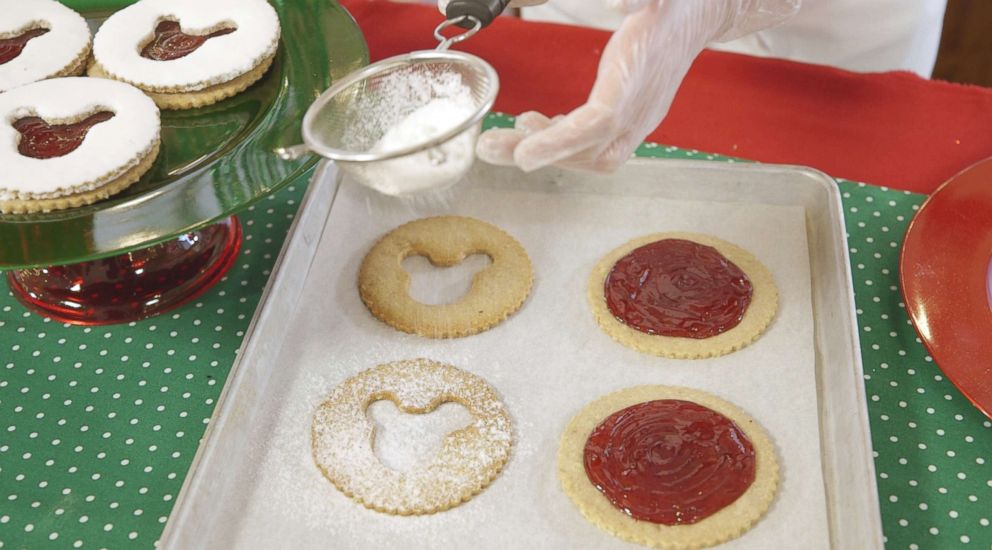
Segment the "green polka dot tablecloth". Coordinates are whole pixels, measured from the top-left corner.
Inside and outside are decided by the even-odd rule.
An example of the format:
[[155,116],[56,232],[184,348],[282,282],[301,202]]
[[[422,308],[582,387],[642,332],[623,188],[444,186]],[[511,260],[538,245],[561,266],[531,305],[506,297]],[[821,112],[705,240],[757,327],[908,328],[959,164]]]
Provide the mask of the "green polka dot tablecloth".
[[[86,328],[64,325],[27,313],[8,292],[0,292],[0,548],[152,548],[163,528],[306,186],[305,177],[242,214],[245,244],[237,263],[222,281],[198,301],[173,312],[142,322],[104,328]],[[908,223],[924,196],[839,180],[845,204],[884,531],[888,548],[992,548],[992,425],[941,374],[917,338],[904,309],[898,287],[898,252]],[[648,144],[638,150],[640,156],[735,161],[699,152]],[[509,118],[493,116],[489,124],[507,125]]]

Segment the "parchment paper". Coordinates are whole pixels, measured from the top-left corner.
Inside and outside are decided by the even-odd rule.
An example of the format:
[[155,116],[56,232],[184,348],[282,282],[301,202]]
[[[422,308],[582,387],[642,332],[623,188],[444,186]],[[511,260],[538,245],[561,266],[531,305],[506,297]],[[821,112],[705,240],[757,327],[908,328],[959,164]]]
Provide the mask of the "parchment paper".
[[[742,407],[762,424],[776,444],[781,471],[779,494],[766,516],[751,531],[719,548],[828,548],[828,525],[821,465],[809,265],[804,212],[802,207],[675,201],[652,197],[468,188],[449,198],[447,205],[413,205],[377,199],[364,189],[344,181],[337,196],[303,293],[302,305],[291,325],[271,385],[279,389],[265,400],[272,415],[246,436],[259,443],[251,454],[256,465],[246,483],[256,488],[244,506],[241,524],[231,528],[240,548],[585,548],[608,549],[635,548],[588,523],[562,491],[555,472],[559,437],[568,420],[584,405],[604,393],[639,384],[682,385],[709,391]],[[309,428],[313,411],[330,389],[355,373],[381,363],[416,357],[430,357],[481,375],[501,393],[515,421],[516,443],[510,463],[491,487],[457,508],[427,517],[395,517],[368,510],[341,494],[320,473],[311,458]],[[756,255],[772,272],[780,293],[780,311],[767,333],[753,345],[725,357],[699,361],[676,361],[645,355],[619,345],[599,329],[589,310],[585,293],[588,273],[601,256],[635,236],[662,231],[704,232],[734,242]],[[532,259],[536,278],[531,296],[520,311],[498,327],[476,336],[453,340],[431,340],[401,333],[375,319],[360,301],[355,280],[365,251],[385,232],[411,219],[445,213],[469,215],[498,225],[522,243]],[[417,289],[431,288],[429,282],[417,281]]]

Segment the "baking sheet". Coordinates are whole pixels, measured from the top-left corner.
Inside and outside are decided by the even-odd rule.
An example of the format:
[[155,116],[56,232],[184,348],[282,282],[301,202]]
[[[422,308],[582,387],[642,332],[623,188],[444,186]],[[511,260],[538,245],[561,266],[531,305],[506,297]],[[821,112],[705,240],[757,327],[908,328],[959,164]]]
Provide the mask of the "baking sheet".
[[[821,452],[821,438],[833,442],[837,421],[826,414],[823,368],[823,325],[815,323],[810,266],[822,252],[807,247],[821,245],[824,236],[807,235],[807,225],[820,228],[796,191],[793,198],[741,203],[753,174],[701,170],[699,186],[683,194],[665,186],[685,184],[655,161],[656,170],[635,167],[629,174],[588,185],[571,185],[567,173],[556,173],[524,182],[483,171],[441,205],[412,205],[379,200],[348,181],[340,186],[312,263],[297,267],[294,307],[267,323],[280,322],[284,341],[270,343],[248,360],[262,365],[237,376],[255,379],[228,382],[242,389],[218,420],[249,426],[226,449],[238,451],[211,480],[198,474],[197,493],[180,502],[163,542],[196,540],[205,547],[235,543],[239,547],[435,548],[440,546],[491,548],[634,548],[587,523],[557,485],[555,461],[559,435],[569,418],[590,400],[615,389],[646,383],[690,386],[710,391],[741,406],[763,425],[776,443],[782,476],[779,494],[766,517],[746,534],[723,548],[764,548],[786,546],[800,539],[806,547],[877,547],[877,509],[873,483],[849,506],[874,510],[849,528],[863,544],[854,546],[838,530],[838,498],[838,480],[858,480],[873,472],[857,453]],[[353,374],[382,362],[428,356],[482,375],[501,392],[516,422],[516,444],[511,462],[493,485],[465,505],[431,517],[392,517],[367,510],[337,492],[311,462],[309,424],[313,409],[333,386]],[[780,311],[770,330],[755,344],[729,356],[703,361],[675,361],[643,355],[616,344],[598,328],[586,305],[585,286],[590,268],[605,253],[635,236],[658,231],[698,231],[724,238],[751,250],[773,273],[780,292]],[[445,211],[469,215],[495,223],[516,237],[530,253],[537,277],[533,293],[521,311],[493,330],[466,339],[434,341],[400,333],[374,319],[361,304],[354,277],[365,251],[384,232],[408,220]],[[192,538],[186,525],[207,500],[237,499],[238,513],[213,514],[211,525]],[[836,457],[846,455],[845,469],[838,471]],[[221,435],[206,438],[225,448]],[[688,200],[707,196],[721,201]]]

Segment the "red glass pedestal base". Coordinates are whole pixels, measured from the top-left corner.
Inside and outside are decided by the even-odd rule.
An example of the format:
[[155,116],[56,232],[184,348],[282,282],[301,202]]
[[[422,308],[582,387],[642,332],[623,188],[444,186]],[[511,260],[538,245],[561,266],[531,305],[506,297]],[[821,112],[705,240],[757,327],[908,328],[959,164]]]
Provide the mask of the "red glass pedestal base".
[[242,240],[242,230],[235,216],[224,221],[192,232],[170,241],[114,257],[63,266],[19,270],[8,273],[8,281],[16,298],[29,309],[38,314],[61,322],[82,325],[100,325],[131,322],[160,314],[195,299],[221,279],[236,259]]

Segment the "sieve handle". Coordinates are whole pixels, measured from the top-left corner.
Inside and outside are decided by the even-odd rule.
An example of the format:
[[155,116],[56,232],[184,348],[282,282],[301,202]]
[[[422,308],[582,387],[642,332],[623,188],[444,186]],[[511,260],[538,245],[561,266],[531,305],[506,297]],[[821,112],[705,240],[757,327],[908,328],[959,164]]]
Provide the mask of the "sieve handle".
[[464,20],[456,25],[466,28],[471,28],[473,24],[471,17],[477,20],[481,23],[481,27],[486,27],[505,10],[508,5],[510,0],[451,0],[447,5],[445,11],[445,15],[448,20],[452,20],[461,17],[467,16]]

